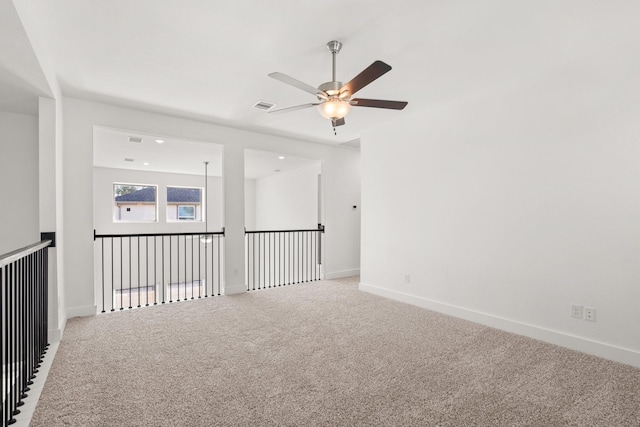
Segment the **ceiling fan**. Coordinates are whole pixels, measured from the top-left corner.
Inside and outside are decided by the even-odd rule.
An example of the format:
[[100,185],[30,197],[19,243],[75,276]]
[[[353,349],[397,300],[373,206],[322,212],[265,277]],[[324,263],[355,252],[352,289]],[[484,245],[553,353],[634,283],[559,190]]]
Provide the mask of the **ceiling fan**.
[[403,101],[395,101],[359,98],[352,98],[355,93],[392,69],[389,65],[379,60],[374,62],[346,84],[336,80],[336,56],[342,48],[342,43],[334,40],[326,44],[332,55],[332,81],[323,83],[316,88],[280,72],[269,73],[270,77],[317,96],[318,102],[289,107],[268,112],[275,113],[288,112],[317,106],[321,115],[330,120],[334,128],[345,124],[345,117],[349,112],[352,106],[359,107],[368,107],[399,110],[403,110],[408,103]]

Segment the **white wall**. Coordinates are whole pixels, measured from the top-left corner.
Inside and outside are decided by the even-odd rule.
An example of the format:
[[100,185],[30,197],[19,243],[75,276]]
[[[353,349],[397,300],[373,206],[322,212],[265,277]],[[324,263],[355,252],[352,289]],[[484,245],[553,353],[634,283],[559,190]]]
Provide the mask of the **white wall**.
[[[437,109],[409,112],[391,126],[363,136],[362,289],[635,365],[640,367],[640,309],[640,264],[637,257],[640,252],[640,125],[637,102],[640,97],[640,59],[633,45],[568,63],[542,75]],[[597,308],[596,323],[569,317],[570,303]]]
[[256,179],[255,202],[256,215],[255,226],[258,230],[309,229],[316,229],[318,224],[318,176],[321,172],[320,167],[320,161],[317,164],[303,167],[294,170],[282,172]]
[[[322,223],[328,227],[322,242],[331,242],[331,246],[323,248],[323,258],[325,266],[325,278],[330,279],[360,274],[361,226],[361,197],[360,184],[361,180],[360,157],[360,151],[347,151],[346,154],[338,155],[334,152],[332,156],[322,162],[322,191],[324,203],[322,210]],[[353,262],[353,256],[357,257],[357,263]],[[333,242],[334,237],[337,241]]]
[[[95,167],[93,174],[93,197],[94,201],[93,210],[95,228],[98,234],[156,233],[200,232],[205,230],[205,225],[203,221],[167,221],[166,214],[166,186],[190,187],[197,188],[204,187],[204,176],[181,174]],[[158,222],[142,222],[130,223],[113,221],[113,182],[122,183],[130,183],[154,185],[158,185]],[[220,177],[208,176],[208,192],[209,198],[208,231],[220,231],[223,225],[222,214],[222,181]]]
[[23,247],[36,242],[40,240],[39,205],[38,121],[37,117],[0,111],[0,255]]
[[353,180],[353,168],[359,168],[359,152],[332,146],[239,130],[212,124],[110,105],[69,98],[64,98],[64,226],[65,250],[74,257],[65,257],[65,278],[67,309],[69,317],[95,313],[95,301],[93,285],[93,231],[92,198],[93,187],[92,144],[93,126],[99,126],[132,130],[184,139],[224,144],[224,177],[223,181],[225,240],[225,285],[234,292],[241,292],[244,287],[244,183],[243,150],[249,148],[289,153],[293,156],[322,160],[325,185],[325,202],[326,232],[323,240],[325,252],[325,273],[337,275],[359,271],[359,241],[359,217],[342,215],[343,209],[350,209],[351,199],[359,198],[359,180]]
[[63,206],[64,202],[63,173],[63,118],[61,98],[56,99],[40,97],[38,101],[39,105],[38,115],[39,151],[38,159],[39,165],[39,224],[41,232],[55,232],[55,248],[49,246],[49,336],[51,342],[57,342],[61,339],[67,318],[64,289],[64,231]]
[[244,189],[245,193],[245,226],[247,230],[256,230],[256,179],[245,179],[245,185]]

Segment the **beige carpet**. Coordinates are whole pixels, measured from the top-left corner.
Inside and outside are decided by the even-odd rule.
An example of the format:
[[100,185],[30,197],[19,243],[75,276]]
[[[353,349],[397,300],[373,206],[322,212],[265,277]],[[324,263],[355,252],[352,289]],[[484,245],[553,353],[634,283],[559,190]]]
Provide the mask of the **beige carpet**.
[[640,370],[360,292],[355,279],[309,283],[227,297],[219,297],[78,319],[69,321],[32,421],[32,426],[201,426],[224,425],[282,425],[561,426],[640,426]]

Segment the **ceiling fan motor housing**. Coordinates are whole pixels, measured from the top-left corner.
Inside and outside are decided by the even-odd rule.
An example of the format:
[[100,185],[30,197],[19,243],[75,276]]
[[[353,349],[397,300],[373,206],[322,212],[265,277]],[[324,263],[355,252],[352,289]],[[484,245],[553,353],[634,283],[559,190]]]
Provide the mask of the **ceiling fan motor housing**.
[[339,94],[340,89],[344,86],[344,82],[333,81],[332,82],[328,82],[321,84],[318,88],[319,91],[324,92],[331,97],[334,96],[338,96]]

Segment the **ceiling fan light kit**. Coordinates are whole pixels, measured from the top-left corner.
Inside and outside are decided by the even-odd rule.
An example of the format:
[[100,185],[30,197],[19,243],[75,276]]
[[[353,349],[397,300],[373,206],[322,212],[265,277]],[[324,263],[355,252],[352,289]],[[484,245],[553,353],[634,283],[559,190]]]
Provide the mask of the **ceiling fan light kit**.
[[330,120],[334,128],[345,124],[344,118],[350,111],[352,106],[402,110],[408,102],[357,98],[351,98],[355,93],[381,76],[391,70],[391,66],[381,61],[376,61],[347,83],[336,81],[336,56],[342,48],[342,43],[334,40],[326,44],[332,55],[332,81],[323,83],[316,88],[287,75],[282,73],[276,72],[269,74],[270,77],[317,96],[318,102],[306,104],[270,111],[269,113],[287,112],[317,106],[320,114],[325,118]]
[[327,119],[334,120],[344,118],[349,112],[351,108],[351,104],[347,101],[344,101],[340,99],[330,99],[318,105],[318,110],[322,116]]

